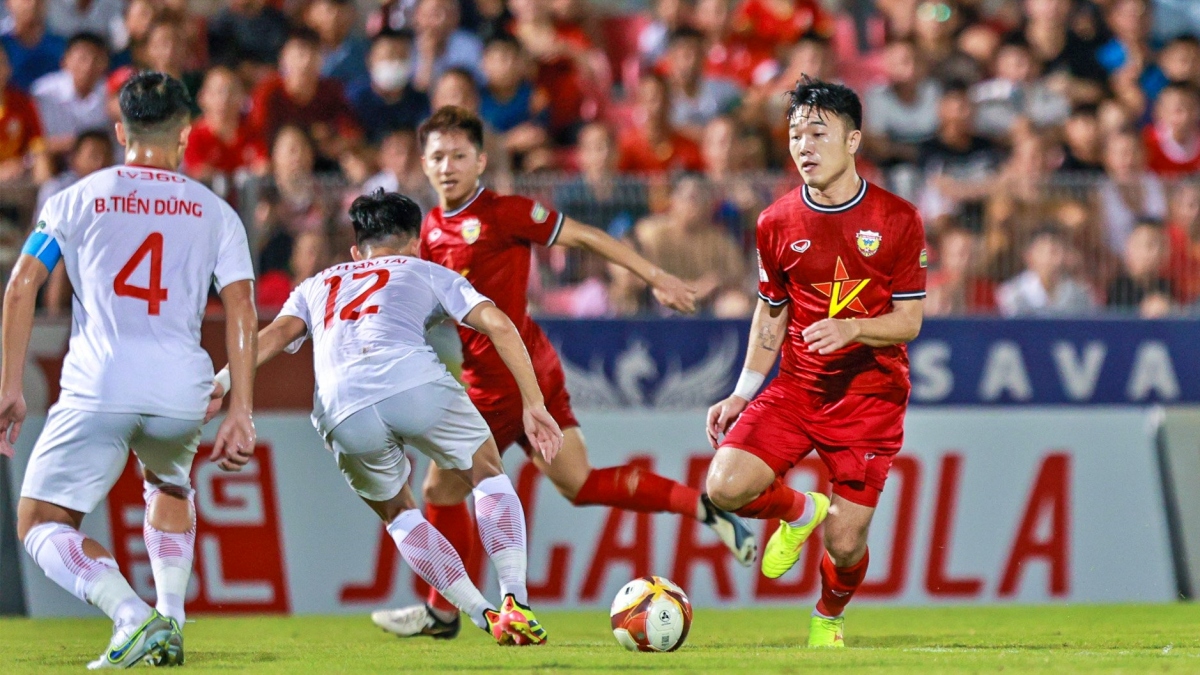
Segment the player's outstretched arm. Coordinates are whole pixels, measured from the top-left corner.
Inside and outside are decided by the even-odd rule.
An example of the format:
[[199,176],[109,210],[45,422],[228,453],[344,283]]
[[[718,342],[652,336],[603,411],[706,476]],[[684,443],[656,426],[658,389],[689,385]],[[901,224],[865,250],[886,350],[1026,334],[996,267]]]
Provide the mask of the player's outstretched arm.
[[[284,351],[287,346],[307,334],[307,327],[303,320],[295,316],[281,315],[258,333],[256,369]],[[228,365],[216,375],[205,422],[209,421],[215,417],[223,405],[223,398],[228,392],[231,377]]]
[[225,471],[238,471],[249,462],[253,452],[256,436],[252,417],[253,405],[253,390],[257,351],[257,312],[253,299],[253,281],[241,280],[226,285],[220,293],[226,316],[226,342],[231,383],[229,412],[219,429],[214,444],[212,459]]
[[707,434],[711,445],[715,450],[718,446],[721,435],[725,433],[757,393],[776,361],[785,337],[789,315],[787,305],[774,306],[760,299],[753,316],[749,343],[743,370],[733,393],[726,399],[709,408],[707,422]]
[[524,411],[523,418],[526,434],[547,462],[551,461],[562,447],[563,435],[557,423],[545,408],[543,396],[536,378],[536,374],[525,346],[515,326],[509,318],[489,301],[477,304],[463,319],[464,324],[488,336],[502,359],[514,376],[521,394]]
[[803,330],[802,335],[809,351],[815,351],[821,354],[831,354],[854,341],[872,347],[883,347],[910,342],[918,335],[923,321],[924,299],[894,301],[893,311],[875,318],[850,320],[840,319],[825,319],[812,324]]
[[615,239],[600,229],[586,225],[567,217],[554,244],[588,250],[632,272],[650,285],[657,300],[663,305],[684,313],[694,313],[696,309],[696,289],[648,261],[627,245]]
[[26,406],[23,395],[23,373],[31,335],[38,290],[49,276],[49,270],[41,260],[29,254],[22,254],[17,261],[5,293],[3,305],[2,340],[2,364],[0,368],[0,453],[11,458],[15,450],[14,446],[26,414]]

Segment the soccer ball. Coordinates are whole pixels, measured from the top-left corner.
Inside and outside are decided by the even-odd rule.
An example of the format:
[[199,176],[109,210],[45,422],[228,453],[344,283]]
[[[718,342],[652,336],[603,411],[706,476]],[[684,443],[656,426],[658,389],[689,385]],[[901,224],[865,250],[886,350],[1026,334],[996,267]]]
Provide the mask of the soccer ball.
[[610,614],[612,629],[617,640],[626,650],[648,652],[669,652],[678,649],[686,640],[692,620],[692,608],[684,591],[668,579],[656,575],[633,580],[621,589],[612,603]]

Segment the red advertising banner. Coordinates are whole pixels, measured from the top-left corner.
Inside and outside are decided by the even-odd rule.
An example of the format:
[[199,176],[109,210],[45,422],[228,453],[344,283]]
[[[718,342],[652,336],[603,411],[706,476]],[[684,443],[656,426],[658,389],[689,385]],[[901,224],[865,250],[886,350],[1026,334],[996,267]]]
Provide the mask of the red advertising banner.
[[[270,444],[260,442],[256,447],[253,459],[238,473],[223,472],[207,459],[212,450],[212,443],[201,444],[192,471],[192,481],[195,492],[197,535],[192,578],[187,597],[188,612],[255,613],[288,613],[290,606],[285,571],[279,512]],[[141,469],[132,453],[126,469],[108,497],[108,508],[114,556],[140,596],[153,604],[155,596],[152,572],[143,537],[144,502]]]

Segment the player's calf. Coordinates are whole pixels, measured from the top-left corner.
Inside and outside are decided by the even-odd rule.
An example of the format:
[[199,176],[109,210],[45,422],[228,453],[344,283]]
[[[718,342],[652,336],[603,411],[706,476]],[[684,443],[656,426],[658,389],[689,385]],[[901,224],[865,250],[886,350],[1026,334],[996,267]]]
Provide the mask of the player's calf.
[[185,600],[193,563],[196,532],[194,513],[194,497],[191,488],[150,482],[155,477],[148,474],[144,489],[145,501],[147,506],[143,532],[154,579],[157,599],[156,609],[181,627],[185,620]]

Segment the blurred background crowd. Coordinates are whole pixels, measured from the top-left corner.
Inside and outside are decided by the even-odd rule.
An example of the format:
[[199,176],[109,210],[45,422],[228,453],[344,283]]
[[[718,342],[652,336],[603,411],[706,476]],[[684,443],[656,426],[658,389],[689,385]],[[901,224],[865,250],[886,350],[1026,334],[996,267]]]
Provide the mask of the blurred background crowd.
[[[860,173],[917,204],[925,219],[930,253],[928,314],[1074,315],[1112,311],[1150,318],[1196,311],[1200,290],[1200,6],[1197,0],[654,0],[646,6],[607,0],[293,0],[5,0],[0,25],[0,264],[8,271],[42,201],[86,174],[121,160],[111,130],[119,87],[136,69],[151,68],[179,76],[195,96],[195,117],[182,170],[213,187],[244,214],[259,268],[259,302],[264,312],[280,306],[295,283],[346,256],[351,234],[344,215],[352,197],[380,186],[407,193],[428,210],[437,203],[421,169],[415,127],[437,107],[453,103],[477,111],[487,123],[488,186],[535,197],[627,241],[663,268],[697,284],[708,316],[748,316],[755,296],[754,223],[762,208],[800,182],[787,153],[784,93],[804,74],[853,86],[865,101]],[[530,296],[536,312],[577,318],[659,313],[640,281],[579,253],[539,250]],[[66,312],[71,290],[60,268],[43,295],[47,314]]]

